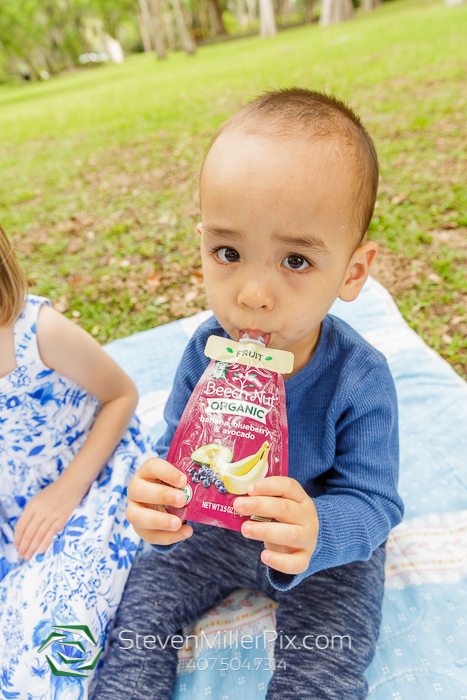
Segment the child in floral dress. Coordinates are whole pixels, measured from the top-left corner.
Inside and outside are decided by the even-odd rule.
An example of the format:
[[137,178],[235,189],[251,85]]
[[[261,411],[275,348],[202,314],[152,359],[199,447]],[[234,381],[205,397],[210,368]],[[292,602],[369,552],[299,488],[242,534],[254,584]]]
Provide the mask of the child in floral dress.
[[0,226],[0,664],[0,696],[39,699],[85,698],[96,669],[101,665],[106,636],[117,609],[140,539],[125,517],[127,484],[142,462],[154,453],[149,439],[141,433],[138,419],[133,416],[138,396],[132,381],[84,330],[56,312],[45,298],[26,294],[25,279],[6,234]]

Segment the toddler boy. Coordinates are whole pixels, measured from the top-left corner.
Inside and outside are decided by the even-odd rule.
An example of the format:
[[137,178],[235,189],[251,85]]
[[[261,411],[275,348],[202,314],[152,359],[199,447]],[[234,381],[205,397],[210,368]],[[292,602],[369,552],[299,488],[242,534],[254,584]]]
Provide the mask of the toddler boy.
[[[133,566],[109,642],[110,646],[93,696],[94,700],[126,698],[169,700],[173,693],[177,660],[176,646],[127,649],[119,634],[173,636],[239,587],[259,589],[278,602],[276,627],[294,643],[275,642],[276,669],[268,687],[267,698],[284,700],[301,698],[346,700],[366,698],[368,687],[363,673],[372,658],[379,629],[384,578],[385,541],[391,529],[401,521],[404,507],[397,491],[398,463],[397,403],[394,385],[385,358],[345,323],[327,313],[336,297],[351,302],[360,293],[377,250],[377,243],[362,240],[372,217],[378,184],[378,163],[372,140],[354,113],[333,96],[295,88],[267,93],[244,107],[221,127],[207,153],[200,176],[201,222],[198,227],[206,292],[214,316],[202,324],[191,339],[181,361],[165,413],[167,429],[157,446],[160,459],[147,460],[135,475],[128,490],[127,518],[154,549]],[[209,360],[202,351],[211,333],[238,340],[242,332],[263,338],[267,346],[294,352],[294,372],[284,376],[289,434],[289,477],[268,477],[249,488],[249,498],[238,497],[233,505],[240,514],[270,517],[272,522],[244,521],[241,533],[183,521],[165,511],[164,505],[183,506],[186,477],[165,459],[182,412]],[[319,635],[350,637],[349,646],[321,649],[309,643]]]

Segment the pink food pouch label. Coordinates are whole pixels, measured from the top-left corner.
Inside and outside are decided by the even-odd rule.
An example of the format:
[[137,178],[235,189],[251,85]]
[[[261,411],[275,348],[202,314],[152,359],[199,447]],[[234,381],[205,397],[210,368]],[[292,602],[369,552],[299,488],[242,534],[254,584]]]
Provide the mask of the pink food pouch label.
[[167,511],[184,519],[239,531],[246,517],[235,512],[232,503],[239,495],[247,496],[249,486],[268,476],[286,476],[288,472],[288,434],[283,374],[292,372],[294,357],[290,352],[268,348],[254,342],[237,342],[214,335],[207,340],[205,353],[211,360],[196,386],[186,406],[170,447],[167,460],[187,475],[186,495],[188,503],[182,508],[166,507]]

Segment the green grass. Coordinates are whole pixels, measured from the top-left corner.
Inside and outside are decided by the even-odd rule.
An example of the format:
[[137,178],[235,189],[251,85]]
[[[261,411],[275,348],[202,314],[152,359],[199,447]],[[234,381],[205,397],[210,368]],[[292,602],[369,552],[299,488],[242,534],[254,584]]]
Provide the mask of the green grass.
[[197,176],[203,153],[214,130],[240,105],[266,88],[297,85],[330,91],[347,100],[360,114],[374,138],[380,158],[382,181],[370,234],[382,244],[387,264],[402,268],[389,287],[408,322],[465,377],[467,373],[467,185],[467,96],[465,79],[467,64],[467,5],[448,8],[439,2],[394,0],[369,15],[360,15],[352,22],[326,29],[313,25],[282,32],[273,39],[252,38],[202,47],[193,58],[177,52],[161,63],[148,54],[131,57],[121,66],[108,66],[66,74],[45,83],[0,88],[0,220],[14,239],[34,292],[48,296],[62,310],[103,342],[195,312],[205,306],[194,227],[198,216]]

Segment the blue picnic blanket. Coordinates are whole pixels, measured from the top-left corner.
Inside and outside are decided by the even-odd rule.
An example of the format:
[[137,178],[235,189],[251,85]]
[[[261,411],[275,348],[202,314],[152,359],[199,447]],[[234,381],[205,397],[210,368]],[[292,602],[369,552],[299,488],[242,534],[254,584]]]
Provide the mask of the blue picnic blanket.
[[[441,357],[429,348],[405,322],[390,295],[380,284],[370,278],[357,299],[349,304],[336,300],[330,312],[345,320],[386,356],[395,381],[399,401],[401,462],[399,486],[405,505],[405,519],[391,533],[387,545],[386,579],[382,624],[375,657],[367,671],[370,697],[376,700],[429,700],[444,697],[450,700],[467,699],[467,385]],[[208,695],[225,700],[263,700],[271,673],[266,663],[254,662],[259,652],[240,648],[234,642],[225,648],[225,637],[216,636],[218,631],[236,631],[240,635],[259,635],[274,624],[275,604],[261,594],[240,590],[185,631],[198,636],[200,643],[180,652],[175,700],[200,700]],[[211,312],[206,312],[110,343],[105,349],[134,379],[140,395],[138,414],[156,439],[164,430],[163,409],[171,389],[174,373],[188,340],[196,328]]]

